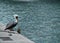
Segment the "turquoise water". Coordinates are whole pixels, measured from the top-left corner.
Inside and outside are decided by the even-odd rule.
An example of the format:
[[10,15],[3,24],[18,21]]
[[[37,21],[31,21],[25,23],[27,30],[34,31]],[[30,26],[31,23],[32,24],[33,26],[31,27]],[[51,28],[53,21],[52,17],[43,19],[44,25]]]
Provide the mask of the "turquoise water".
[[14,14],[18,14],[19,16],[19,24],[17,25],[19,25],[21,30],[21,34],[27,37],[31,40],[35,42],[36,43],[60,43],[60,1],[58,0],[54,0],[48,1],[50,0],[43,0],[45,1],[41,0],[43,1],[33,2],[17,2],[11,1],[5,0],[7,1],[1,0],[0,1],[0,22],[4,23],[5,25],[10,21],[12,20],[12,22],[14,18],[13,17]]

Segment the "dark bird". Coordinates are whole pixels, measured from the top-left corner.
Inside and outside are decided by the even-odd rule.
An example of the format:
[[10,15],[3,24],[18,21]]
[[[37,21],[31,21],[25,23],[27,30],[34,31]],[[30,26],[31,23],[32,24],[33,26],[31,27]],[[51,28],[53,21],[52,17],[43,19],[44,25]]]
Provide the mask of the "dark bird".
[[11,22],[9,22],[6,26],[5,30],[8,30],[13,31],[13,29],[18,23],[18,15],[14,15],[15,21]]
[[21,34],[21,29],[18,27],[17,33]]

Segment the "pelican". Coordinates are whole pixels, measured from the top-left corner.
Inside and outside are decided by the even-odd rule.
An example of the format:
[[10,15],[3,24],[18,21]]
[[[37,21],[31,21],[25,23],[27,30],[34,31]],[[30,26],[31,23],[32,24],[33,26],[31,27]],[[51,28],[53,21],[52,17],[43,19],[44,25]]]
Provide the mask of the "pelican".
[[13,29],[18,23],[18,15],[14,15],[15,21],[11,22],[9,22],[6,26],[5,30],[8,30],[13,31]]

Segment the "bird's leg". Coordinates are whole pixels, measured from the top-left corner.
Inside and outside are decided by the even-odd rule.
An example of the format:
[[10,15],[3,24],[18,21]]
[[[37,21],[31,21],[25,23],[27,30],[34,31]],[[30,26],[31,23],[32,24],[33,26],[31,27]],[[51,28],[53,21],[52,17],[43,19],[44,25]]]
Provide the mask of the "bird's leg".
[[13,31],[14,31],[12,27],[11,29],[8,30]]

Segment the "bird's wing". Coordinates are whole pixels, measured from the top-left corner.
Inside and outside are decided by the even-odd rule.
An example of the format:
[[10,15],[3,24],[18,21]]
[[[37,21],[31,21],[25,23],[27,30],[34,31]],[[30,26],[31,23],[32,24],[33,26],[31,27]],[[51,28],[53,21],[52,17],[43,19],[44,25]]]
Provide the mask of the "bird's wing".
[[11,27],[14,23],[15,22],[10,22],[6,25],[6,29],[7,28]]

